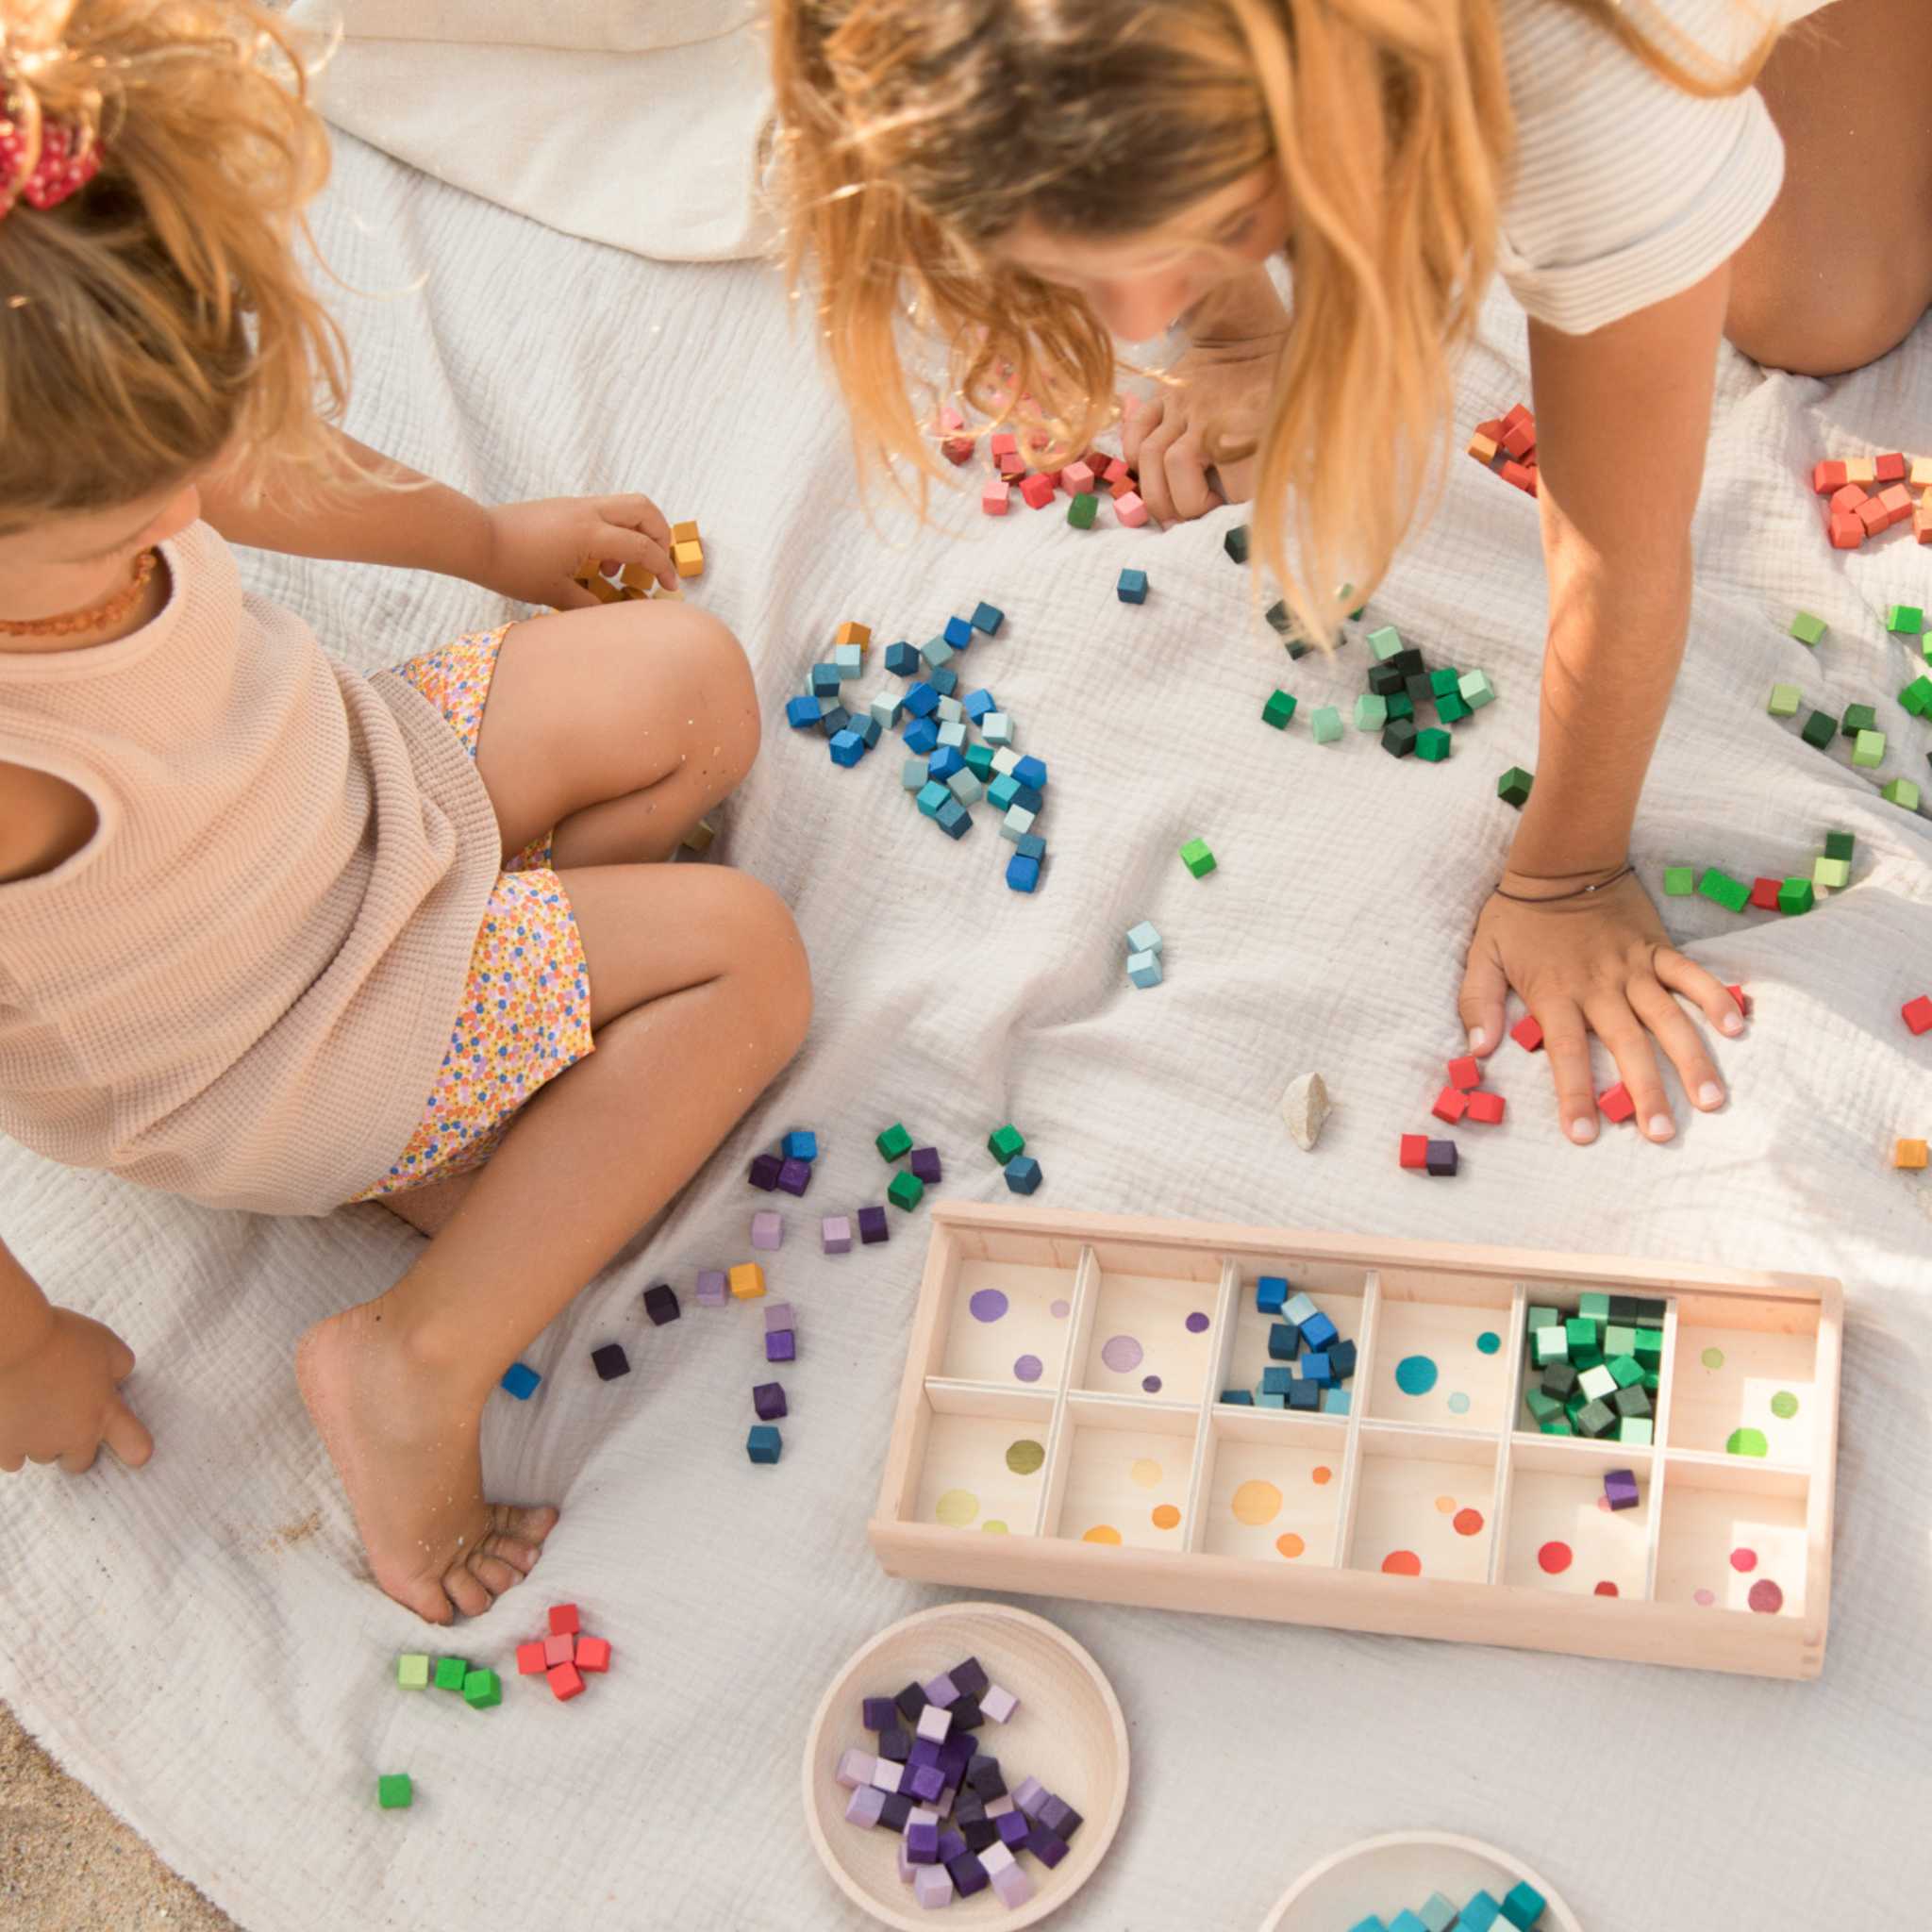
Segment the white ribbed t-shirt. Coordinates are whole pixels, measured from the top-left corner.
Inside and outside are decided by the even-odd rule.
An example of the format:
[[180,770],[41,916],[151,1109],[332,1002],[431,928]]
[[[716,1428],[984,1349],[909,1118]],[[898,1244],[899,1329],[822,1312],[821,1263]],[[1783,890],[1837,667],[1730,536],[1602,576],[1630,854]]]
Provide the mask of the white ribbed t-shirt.
[[[1713,100],[1688,93],[1650,69],[1581,13],[1557,0],[1501,0],[1501,27],[1517,141],[1499,237],[1498,270],[1529,315],[1565,333],[1588,333],[1694,286],[1738,250],[1773,207],[1783,179],[1783,143],[1757,90]],[[1820,9],[1829,0],[1626,0],[1631,24],[1680,64],[1716,76],[1747,57],[1766,31]]]

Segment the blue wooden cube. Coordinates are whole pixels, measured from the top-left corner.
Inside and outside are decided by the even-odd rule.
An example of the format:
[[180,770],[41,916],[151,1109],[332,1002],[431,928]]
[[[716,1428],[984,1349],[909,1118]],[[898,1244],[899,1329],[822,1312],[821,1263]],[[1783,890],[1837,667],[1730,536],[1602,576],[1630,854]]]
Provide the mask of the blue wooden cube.
[[1288,1398],[1288,1406],[1291,1410],[1305,1412],[1315,1412],[1319,1410],[1323,1391],[1315,1384],[1305,1379],[1298,1379],[1291,1385]]
[[902,764],[902,784],[906,790],[917,793],[928,781],[926,759],[915,757],[906,759]]
[[836,663],[819,662],[812,665],[809,675],[812,693],[819,696],[835,696],[841,681],[840,670]]
[[1043,859],[1046,852],[1046,841],[1036,833],[1028,832],[1015,841],[1016,850],[1022,856],[1035,859]]
[[[1285,1308],[1289,1292],[1289,1284],[1284,1277],[1262,1276],[1257,1279],[1256,1287],[1256,1306],[1258,1312],[1269,1314],[1281,1314]],[[1133,943],[1140,933],[1152,928],[1137,927],[1128,934],[1129,944]]]
[[989,690],[982,688],[970,693],[963,701],[964,712],[976,725],[987,713],[997,709],[997,702]]
[[971,620],[972,625],[985,635],[991,636],[996,634],[1004,621],[1004,611],[983,600],[977,604]]
[[1304,1291],[1295,1291],[1287,1303],[1285,1310],[1287,1318],[1300,1324],[1305,1324],[1315,1317],[1318,1310],[1311,1298]]
[[974,641],[974,630],[970,619],[955,615],[948,619],[943,631],[944,641],[956,651],[964,650]]
[[1321,1390],[1334,1386],[1336,1379],[1332,1372],[1329,1357],[1323,1350],[1310,1350],[1301,1360],[1300,1374],[1303,1378],[1313,1383]]
[[1350,1391],[1337,1387],[1322,1391],[1321,1413],[1345,1416],[1350,1412],[1351,1403]]
[[535,1391],[542,1378],[539,1373],[525,1363],[515,1362],[506,1371],[501,1380],[501,1386],[519,1401],[527,1401]]
[[788,700],[785,712],[788,724],[794,729],[814,727],[818,724],[821,714],[821,704],[817,696],[802,694]]
[[824,736],[830,739],[851,724],[853,719],[846,708],[835,701],[825,703],[819,719],[819,727]]
[[905,640],[887,646],[883,661],[888,672],[902,676],[912,676],[919,671],[922,661],[917,649]]
[[939,739],[939,726],[929,718],[919,718],[906,727],[903,740],[908,751],[923,756],[929,753],[937,746]]
[[1043,796],[1040,791],[1024,784],[1016,772],[1010,774],[1014,780],[1017,788],[1013,803],[1035,814],[1043,808]]
[[779,1430],[775,1426],[761,1424],[753,1425],[748,1432],[747,1450],[749,1460],[757,1464],[774,1464],[778,1462],[782,1449],[782,1441]]
[[868,708],[868,715],[879,723],[882,728],[895,728],[901,724],[904,710],[903,699],[894,693],[882,693],[874,697]]
[[1254,1406],[1255,1398],[1253,1392],[1244,1389],[1223,1390],[1218,1399],[1223,1405]]
[[1312,1350],[1325,1351],[1330,1344],[1339,1339],[1339,1332],[1333,1323],[1326,1315],[1317,1311],[1312,1317],[1301,1324],[1302,1336],[1305,1346]]
[[831,660],[839,670],[842,681],[848,681],[858,676],[863,669],[862,652],[859,646],[855,644],[836,647]]
[[1433,1893],[1418,1910],[1417,1915],[1428,1932],[1451,1932],[1457,1916],[1456,1907],[1444,1895],[1438,1891]]
[[815,1133],[809,1130],[791,1130],[782,1138],[780,1146],[783,1158],[808,1161],[816,1160],[818,1148]]
[[905,694],[905,708],[913,717],[923,719],[930,716],[939,704],[941,695],[928,681],[922,679],[909,686]]
[[855,730],[848,728],[837,734],[830,741],[830,755],[833,762],[844,767],[855,767],[864,754],[865,747],[862,740]]
[[1147,589],[1147,580],[1145,573],[1137,569],[1124,569],[1119,575],[1117,592],[1120,601],[1136,605],[1144,604]]
[[1337,1381],[1345,1380],[1356,1373],[1357,1351],[1356,1341],[1349,1340],[1332,1341],[1326,1351]]
[[1034,756],[1028,755],[1020,758],[1011,774],[1022,785],[1037,791],[1043,791],[1048,781],[1048,772],[1044,761]]
[[1286,1410],[1288,1407],[1288,1396],[1264,1392],[1257,1397],[1257,1406]]
[[1285,1362],[1294,1361],[1300,1349],[1303,1335],[1296,1324],[1290,1322],[1275,1322],[1270,1325],[1268,1340],[1268,1353],[1271,1359]]
[[925,642],[921,648],[921,656],[927,666],[936,671],[948,665],[956,652],[943,637],[936,636]]
[[964,751],[966,729],[963,721],[941,723],[939,726],[938,742],[942,745],[950,745]]
[[970,828],[972,820],[970,811],[947,791],[946,801],[936,815],[936,822],[948,837],[956,841],[963,837]]
[[949,665],[934,669],[930,672],[928,680],[941,697],[951,696],[957,691],[958,680],[957,674]]
[[1478,1890],[1464,1907],[1460,1918],[1461,1932],[1491,1932],[1501,1913],[1501,1905],[1486,1889]]
[[1013,1192],[1028,1196],[1037,1190],[1042,1178],[1040,1163],[1031,1156],[1023,1154],[1015,1158],[1006,1165],[1004,1172],[1007,1184]]
[[1127,975],[1131,983],[1141,989],[1148,989],[1160,984],[1163,976],[1159,956],[1150,950],[1130,954],[1127,960]]
[[1285,1365],[1273,1365],[1263,1369],[1260,1385],[1262,1392],[1277,1394],[1285,1397],[1291,1389],[1294,1378],[1292,1370]]
[[880,721],[875,717],[869,714],[863,717],[853,717],[849,726],[859,738],[865,748],[869,750],[876,744],[884,728]]
[[928,776],[935,781],[944,783],[957,773],[965,770],[963,755],[958,748],[943,745],[935,749],[928,760]]
[[1036,889],[1040,878],[1041,863],[1040,858],[1017,853],[1008,860],[1006,870],[1006,880],[1010,890],[1031,894]]
[[954,802],[948,789],[939,782],[928,779],[919,791],[915,802],[922,815],[936,819],[945,804]]

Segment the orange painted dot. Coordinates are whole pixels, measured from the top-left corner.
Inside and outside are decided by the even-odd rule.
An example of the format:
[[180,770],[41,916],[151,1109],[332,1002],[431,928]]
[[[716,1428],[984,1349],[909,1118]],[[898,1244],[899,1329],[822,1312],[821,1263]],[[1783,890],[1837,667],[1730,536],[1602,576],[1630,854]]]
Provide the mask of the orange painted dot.
[[1439,1495],[1435,1500],[1435,1507],[1441,1513],[1447,1515],[1455,1514],[1458,1507],[1456,1498],[1448,1495]]
[[1318,1465],[1311,1472],[1311,1480],[1318,1485],[1324,1485],[1332,1479],[1333,1470],[1326,1465]]
[[1422,1567],[1420,1558],[1415,1553],[1405,1550],[1398,1550],[1387,1555],[1381,1566],[1383,1574],[1413,1576],[1421,1574]]
[[1467,1537],[1472,1537],[1480,1534],[1485,1525],[1485,1519],[1482,1512],[1473,1507],[1460,1509],[1454,1517],[1452,1526],[1457,1534]]
[[1594,1595],[1614,1598],[1620,1595],[1619,1586],[1613,1581],[1606,1579],[1598,1582],[1594,1589]]
[[1180,1512],[1176,1507],[1170,1504],[1163,1504],[1155,1507],[1152,1512],[1153,1525],[1160,1529],[1172,1529],[1180,1523]]
[[1109,1545],[1120,1545],[1124,1541],[1118,1529],[1107,1524],[1097,1524],[1085,1532],[1082,1540],[1087,1542]]
[[1305,1541],[1296,1534],[1291,1532],[1282,1534],[1276,1541],[1275,1547],[1282,1557],[1292,1559],[1302,1555],[1306,1548]]

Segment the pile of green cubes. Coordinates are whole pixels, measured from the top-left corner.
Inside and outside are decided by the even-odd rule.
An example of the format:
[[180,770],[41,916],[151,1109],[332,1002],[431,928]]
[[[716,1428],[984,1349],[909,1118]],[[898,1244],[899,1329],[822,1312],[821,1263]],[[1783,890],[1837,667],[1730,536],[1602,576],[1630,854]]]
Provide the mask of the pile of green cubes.
[[1528,1362],[1523,1405],[1544,1435],[1574,1436],[1648,1445],[1654,1439],[1655,1405],[1661,1380],[1665,1306],[1663,1301],[1586,1292],[1572,1315],[1555,1307],[1530,1307],[1527,1318]]

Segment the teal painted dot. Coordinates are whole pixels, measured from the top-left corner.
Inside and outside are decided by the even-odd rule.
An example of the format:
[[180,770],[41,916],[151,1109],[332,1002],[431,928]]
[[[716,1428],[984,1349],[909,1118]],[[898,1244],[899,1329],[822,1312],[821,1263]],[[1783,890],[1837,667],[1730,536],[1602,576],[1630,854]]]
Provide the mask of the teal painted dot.
[[1450,1394],[1447,1399],[1447,1409],[1454,1414],[1463,1414],[1469,1411],[1471,1405],[1471,1397],[1466,1393],[1458,1391]]
[[1500,1336],[1493,1331],[1485,1331],[1477,1336],[1476,1344],[1479,1352],[1487,1356],[1492,1356],[1499,1352],[1502,1344]]
[[1425,1394],[1434,1388],[1438,1379],[1438,1367],[1431,1357],[1420,1354],[1404,1357],[1396,1366],[1395,1378],[1398,1389],[1407,1395],[1419,1396]]

